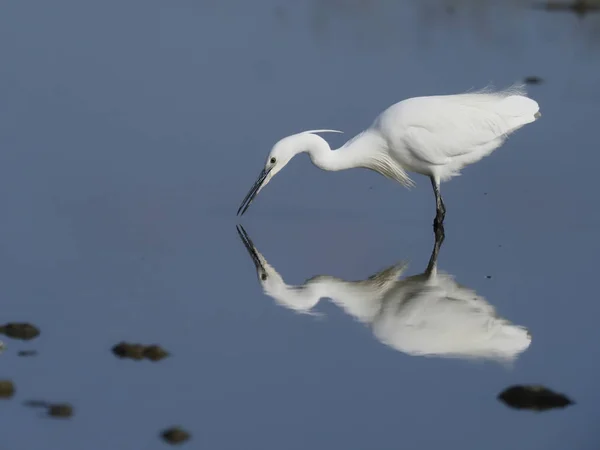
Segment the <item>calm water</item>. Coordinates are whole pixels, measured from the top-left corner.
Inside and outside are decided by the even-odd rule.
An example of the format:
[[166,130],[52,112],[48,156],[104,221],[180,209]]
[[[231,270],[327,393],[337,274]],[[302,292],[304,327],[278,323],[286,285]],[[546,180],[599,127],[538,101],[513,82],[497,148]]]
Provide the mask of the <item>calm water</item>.
[[[14,380],[18,393],[10,400],[0,400],[2,449],[164,449],[157,433],[178,423],[194,435],[186,447],[212,449],[526,449],[592,449],[598,447],[597,316],[600,312],[595,276],[600,218],[597,197],[600,16],[578,17],[530,10],[521,2],[458,1],[452,14],[443,2],[307,0],[229,1],[4,1],[0,18],[0,211],[1,322],[26,321],[39,325],[42,335],[29,343],[1,337],[8,347],[0,357],[0,377]],[[488,301],[503,318],[532,332],[532,344],[512,365],[409,355],[380,343],[371,329],[325,298],[315,307],[319,315],[298,314],[263,294],[250,258],[236,233],[236,210],[275,140],[304,129],[335,128],[347,134],[326,136],[335,147],[370,123],[379,111],[400,99],[420,95],[456,93],[493,83],[501,88],[530,75],[540,75],[546,82],[528,90],[542,107],[542,119],[513,135],[501,149],[441,188],[449,211],[439,267]],[[370,171],[321,172],[305,156],[296,160],[262,192],[242,221],[257,248],[289,285],[318,274],[359,281],[402,260],[409,263],[405,276],[423,272],[432,248],[433,197],[428,180],[417,175],[412,192]],[[577,406],[540,415],[510,410],[496,400],[497,393],[513,383],[543,383],[574,398]],[[173,356],[158,363],[117,360],[109,349],[120,340],[162,344]],[[34,399],[72,402],[76,416],[66,421],[47,418],[22,403]],[[18,358],[21,349],[38,349],[37,357]]]

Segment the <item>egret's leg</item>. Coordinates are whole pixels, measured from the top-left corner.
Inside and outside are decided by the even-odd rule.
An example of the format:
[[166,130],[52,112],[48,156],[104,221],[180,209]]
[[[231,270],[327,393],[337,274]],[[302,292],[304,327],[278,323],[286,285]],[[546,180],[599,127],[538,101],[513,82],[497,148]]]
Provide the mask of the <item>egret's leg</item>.
[[439,181],[432,176],[430,178],[434,192],[436,201],[436,216],[434,220],[434,230],[437,230],[438,228],[443,226],[446,211],[444,203],[440,192]]
[[435,242],[434,246],[426,271],[427,275],[431,275],[434,270],[436,269],[437,265],[438,255],[445,238],[445,235],[443,225],[441,225],[436,228],[435,233]]

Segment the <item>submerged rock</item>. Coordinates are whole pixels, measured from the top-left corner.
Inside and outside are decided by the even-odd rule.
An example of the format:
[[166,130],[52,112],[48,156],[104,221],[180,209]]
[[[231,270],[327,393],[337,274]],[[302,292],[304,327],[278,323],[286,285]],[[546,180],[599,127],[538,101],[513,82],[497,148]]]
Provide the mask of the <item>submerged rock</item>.
[[0,327],[0,333],[15,339],[30,340],[36,337],[40,334],[40,330],[35,326],[31,324],[27,323],[8,323]]
[[25,402],[26,406],[37,408],[46,408],[48,416],[63,418],[67,418],[73,416],[73,407],[68,403],[52,403],[44,401],[33,400]]
[[9,380],[0,380],[0,398],[10,398],[14,395],[15,391],[15,388],[13,382]]
[[56,417],[71,417],[73,414],[73,407],[67,403],[62,404],[52,404],[48,405],[47,409],[48,411],[48,415]]
[[121,358],[127,358],[136,360],[140,360],[144,358],[144,346],[140,344],[130,344],[122,342],[113,347],[112,350],[115,355]]
[[155,361],[161,360],[169,355],[166,351],[157,345],[149,345],[151,346],[147,346],[144,350],[144,356],[148,359]]
[[570,2],[554,1],[550,1],[543,3],[539,5],[548,11],[569,11],[574,13],[580,16],[584,16],[591,12],[596,12],[600,10],[600,4],[591,0],[574,0]]
[[538,385],[517,385],[508,388],[498,395],[498,399],[503,402],[508,406],[515,409],[526,409],[538,411],[543,411],[551,409],[566,407],[575,403],[563,394],[554,392],[546,387]]
[[184,430],[178,427],[173,427],[166,430],[161,433],[162,438],[167,442],[171,444],[179,444],[184,442],[190,439],[190,434]]
[[153,345],[145,346],[141,344],[133,344],[122,342],[112,347],[112,352],[117,356],[121,358],[127,358],[137,360],[148,359],[152,361],[158,361],[170,355],[169,353],[157,345]]
[[543,82],[542,78],[537,76],[527,76],[529,77],[525,77],[524,82],[528,84],[539,84]]
[[18,356],[23,357],[33,356],[37,355],[37,351],[35,350],[22,350],[17,353]]

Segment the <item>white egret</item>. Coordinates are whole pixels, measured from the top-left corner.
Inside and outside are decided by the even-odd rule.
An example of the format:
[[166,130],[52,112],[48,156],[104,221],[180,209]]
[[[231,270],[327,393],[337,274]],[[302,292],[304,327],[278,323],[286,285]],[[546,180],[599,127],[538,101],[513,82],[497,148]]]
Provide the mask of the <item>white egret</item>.
[[445,206],[440,193],[440,183],[460,174],[462,168],[479,160],[500,146],[509,134],[540,117],[538,102],[526,97],[524,85],[516,85],[501,91],[484,90],[454,95],[443,95],[411,98],[394,104],[381,113],[371,126],[348,141],[339,149],[332,151],[328,143],[315,133],[332,132],[342,133],[336,130],[310,130],[291,135],[280,140],[274,145],[258,178],[244,199],[238,210],[238,215],[244,214],[257,195],[269,182],[295,155],[306,152],[317,167],[330,172],[352,168],[365,168],[373,170],[408,187],[414,184],[408,175],[408,171],[428,176],[433,187],[436,201],[436,211],[435,226],[442,225],[445,215]]
[[333,303],[361,322],[370,327],[375,337],[382,343],[396,350],[410,355],[448,357],[468,359],[486,359],[504,363],[512,363],[516,357],[530,346],[531,336],[527,329],[498,316],[493,306],[471,289],[457,283],[450,274],[437,271],[438,252],[444,239],[437,232],[435,244],[428,266],[424,273],[399,280],[398,278],[406,268],[406,263],[396,264],[364,280],[358,281],[347,281],[333,276],[319,275],[298,286],[288,285],[276,271],[257,250],[243,228],[238,225],[238,232],[254,263],[263,291],[281,305],[297,312],[309,313],[322,298],[330,298]]

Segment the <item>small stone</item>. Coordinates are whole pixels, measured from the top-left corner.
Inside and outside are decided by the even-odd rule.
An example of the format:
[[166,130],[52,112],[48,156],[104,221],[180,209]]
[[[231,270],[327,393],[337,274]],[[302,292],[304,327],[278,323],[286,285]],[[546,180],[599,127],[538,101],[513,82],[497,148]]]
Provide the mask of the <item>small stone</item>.
[[47,406],[48,411],[48,415],[55,417],[67,418],[73,416],[73,407],[69,404],[66,403],[62,404],[51,404]]
[[184,442],[190,439],[190,434],[184,430],[178,427],[173,427],[162,432],[162,438],[169,443],[174,444],[179,444]]
[[17,353],[19,355],[17,356],[24,357],[33,356],[37,355],[37,351],[35,350],[22,350]]
[[491,275],[487,275],[486,277],[487,279],[491,279],[493,277]]
[[153,345],[145,346],[141,344],[130,344],[125,342],[121,342],[113,347],[112,352],[120,358],[128,358],[136,360],[140,360],[145,358],[154,361],[158,361],[170,355],[168,353],[158,345]]
[[561,1],[549,1],[542,5],[548,11],[568,11],[573,12],[581,17],[585,16],[588,13],[592,12],[596,12],[600,10],[600,6],[595,2],[588,0],[572,0],[571,2]]
[[528,84],[539,84],[543,82],[542,78],[541,78],[537,76],[527,76],[529,77],[525,77],[524,82]]
[[516,385],[508,388],[499,394],[497,398],[508,406],[515,409],[527,409],[537,411],[543,411],[556,408],[562,408],[576,403],[563,394],[554,392],[546,387],[538,385]]
[[8,323],[0,327],[0,333],[12,338],[26,340],[30,340],[36,337],[40,334],[40,330],[32,324],[26,323]]
[[147,346],[144,350],[144,354],[146,358],[153,361],[157,361],[169,356],[168,352],[167,352],[159,346],[157,345],[149,345],[151,346]]
[[112,350],[114,354],[121,358],[128,358],[136,360],[140,360],[144,358],[144,346],[137,344],[130,344],[122,342],[114,346]]
[[67,418],[73,416],[73,408],[70,404],[66,403],[50,403],[46,401],[40,400],[30,400],[23,403],[27,406],[35,408],[45,408],[49,416],[63,418]]
[[0,398],[10,398],[14,395],[15,391],[15,388],[13,382],[9,380],[0,380]]

